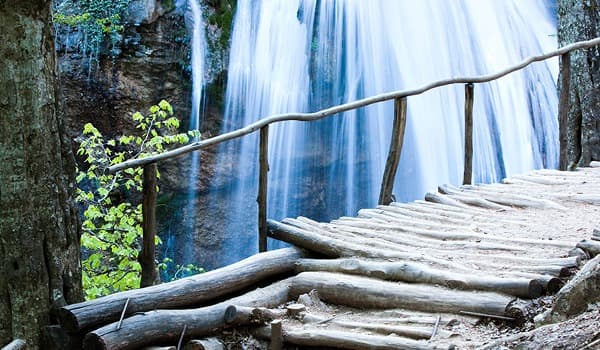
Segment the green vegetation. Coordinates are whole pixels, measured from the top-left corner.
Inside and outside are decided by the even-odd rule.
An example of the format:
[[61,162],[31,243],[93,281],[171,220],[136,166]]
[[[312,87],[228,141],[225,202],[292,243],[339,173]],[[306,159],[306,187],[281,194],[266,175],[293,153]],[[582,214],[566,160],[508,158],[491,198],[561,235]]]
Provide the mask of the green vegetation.
[[123,19],[127,13],[128,7],[132,0],[82,0],[75,2],[68,0],[55,9],[53,20],[55,24],[60,25],[77,28],[82,34],[82,40],[77,43],[79,50],[84,56],[88,58],[89,70],[90,74],[95,62],[97,64],[101,47],[104,40],[108,39],[112,48],[120,43],[121,37],[120,33],[124,30]]
[[[86,158],[87,170],[78,172],[77,181],[79,185],[77,199],[84,207],[83,233],[81,239],[83,254],[82,268],[83,272],[83,286],[86,298],[91,299],[115,292],[139,287],[141,267],[137,260],[142,236],[142,217],[141,204],[135,205],[128,201],[142,190],[143,168],[126,169],[113,175],[104,173],[106,168],[129,159],[146,157],[164,152],[169,145],[189,143],[190,138],[200,137],[198,131],[191,131],[187,133],[178,133],[179,121],[173,114],[172,106],[164,100],[149,108],[149,114],[145,116],[138,112],[131,116],[141,135],[126,135],[113,139],[106,140],[97,128],[89,123],[85,125],[81,142],[77,154]],[[175,267],[188,274],[204,271],[193,266]],[[170,261],[165,261],[159,267],[166,268],[172,265]]]

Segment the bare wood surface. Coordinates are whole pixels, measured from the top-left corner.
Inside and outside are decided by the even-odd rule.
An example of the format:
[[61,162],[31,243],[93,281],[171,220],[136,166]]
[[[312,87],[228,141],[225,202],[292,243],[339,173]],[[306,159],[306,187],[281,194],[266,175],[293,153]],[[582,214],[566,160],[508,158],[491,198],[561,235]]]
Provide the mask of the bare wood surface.
[[395,178],[401,155],[406,126],[407,106],[407,101],[406,97],[394,99],[394,119],[391,139],[388,154],[381,186],[379,199],[378,203],[387,205],[392,202],[392,194]]
[[599,254],[600,254],[600,243],[595,241],[589,240],[583,240],[578,243],[577,243],[576,247],[577,247],[585,251],[590,257],[594,257]]
[[279,319],[271,322],[270,333],[270,345],[269,349],[272,350],[282,350],[284,341],[282,327],[282,321],[283,320]]
[[520,278],[504,278],[482,275],[456,273],[448,270],[435,269],[423,264],[408,262],[387,262],[369,261],[357,259],[337,259],[333,260],[313,259],[300,259],[296,264],[296,272],[315,271],[338,272],[367,276],[385,280],[432,284],[444,286],[451,289],[492,291],[524,298],[536,298],[542,295],[543,289],[542,284],[534,279]]
[[196,339],[192,340],[185,344],[182,350],[225,350],[223,343],[219,339],[215,338],[207,338],[205,339]]
[[570,61],[570,53],[568,52],[561,55],[560,63],[561,67],[560,88],[558,117],[559,131],[559,170],[567,170],[568,162],[568,115],[570,107],[569,101],[570,97],[570,82],[571,78]]
[[[315,348],[329,348],[363,350],[388,350],[397,349],[426,350],[449,349],[449,346],[439,345],[435,345],[425,341],[421,341],[395,336],[367,335],[356,332],[333,330],[329,330],[315,327],[303,329],[289,327],[285,327],[283,331],[285,343],[302,346],[307,346]],[[256,337],[264,339],[270,339],[271,330],[270,327],[263,327],[254,330],[253,333]]]
[[127,315],[159,308],[178,308],[205,303],[235,292],[240,291],[265,279],[293,271],[295,261],[307,255],[297,248],[287,248],[265,253],[258,254],[231,265],[212,271],[171,282],[145,288],[112,294],[109,296],[62,307],[59,312],[61,325],[69,332],[74,333],[102,324],[118,320],[126,299],[130,299],[127,310]]
[[368,256],[376,258],[380,258],[403,259],[415,261],[428,261],[438,265],[459,270],[465,269],[460,264],[456,264],[446,260],[437,258],[414,252],[399,251],[379,249],[347,241],[342,238],[336,238],[320,235],[317,233],[304,230],[272,220],[268,220],[269,226],[269,236],[292,244],[333,258],[345,256]]
[[239,129],[208,139],[195,142],[158,155],[140,159],[130,160],[107,168],[108,173],[114,173],[118,171],[180,156],[187,153],[247,135],[256,131],[267,125],[290,120],[305,121],[319,120],[332,115],[389,100],[421,94],[429,90],[447,85],[473,83],[482,83],[492,81],[524,68],[532,63],[542,61],[552,57],[559,56],[574,50],[592,47],[600,44],[600,38],[577,42],[544,54],[532,56],[515,65],[491,74],[469,77],[449,78],[430,83],[414,89],[397,91],[385,93],[311,113],[291,113],[275,115],[265,118]]
[[1,350],[26,350],[27,348],[26,343],[24,340],[20,339],[16,339],[11,342],[3,347],[2,348]]
[[464,161],[463,184],[468,184],[472,183],[472,176],[473,168],[472,164],[473,156],[473,108],[474,86],[471,82],[470,83],[465,84],[465,118],[464,133],[465,137],[464,156]]
[[[402,325],[395,321],[391,324],[378,323],[371,320],[365,320],[355,321],[343,320],[336,317],[329,318],[309,313],[304,313],[302,316],[302,322],[306,324],[331,324],[345,328],[352,329],[362,329],[386,335],[392,334],[413,339],[430,339],[435,325],[427,326],[416,326]],[[445,331],[440,331],[437,335],[444,338],[449,337],[452,333]]]
[[267,209],[268,187],[268,173],[269,169],[268,158],[268,148],[269,126],[267,125],[261,128],[260,133],[259,162],[259,181],[257,201],[258,203],[258,215],[259,245],[259,252],[263,252],[267,251],[267,235],[268,231],[267,222]]
[[270,309],[263,307],[251,307],[235,305],[231,305],[226,308],[224,315],[224,321],[228,324],[248,324],[252,323],[261,324],[267,323],[279,318],[283,317],[287,314],[287,310],[283,309]]
[[143,229],[142,248],[139,254],[138,260],[141,266],[141,276],[140,287],[145,287],[153,285],[156,281],[157,273],[155,258],[155,239],[157,231],[156,216],[157,184],[157,163],[151,163],[144,166],[143,175],[143,197],[142,208],[143,220],[142,225]]
[[496,293],[484,292],[469,292],[453,290],[436,286],[382,281],[377,279],[325,272],[302,272],[295,277],[290,289],[291,297],[317,290],[323,300],[330,303],[360,308],[373,308],[377,309],[392,308],[404,308],[417,311],[458,313],[462,311],[469,311],[511,317],[519,317],[508,310],[515,298]]
[[229,305],[274,307],[284,303],[288,300],[289,289],[292,279],[286,279],[263,288],[255,290],[238,297],[213,305],[196,309],[176,310],[155,310],[136,314],[124,320],[122,327],[119,331],[115,331],[115,324],[108,324],[87,334],[84,340],[84,348],[89,350],[104,349],[114,350],[121,349],[137,349],[141,347],[159,343],[175,343],[179,338],[183,327],[186,327],[186,337],[202,337],[211,334],[225,326],[224,314]]

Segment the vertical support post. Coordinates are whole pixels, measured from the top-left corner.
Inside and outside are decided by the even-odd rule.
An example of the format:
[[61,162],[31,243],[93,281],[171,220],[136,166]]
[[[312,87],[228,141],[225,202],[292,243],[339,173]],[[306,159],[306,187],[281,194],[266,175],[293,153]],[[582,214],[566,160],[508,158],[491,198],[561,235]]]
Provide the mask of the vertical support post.
[[472,184],[472,173],[473,169],[472,165],[473,155],[473,109],[474,87],[473,83],[465,84],[465,134],[464,163],[463,184]]
[[570,63],[570,53],[568,52],[561,56],[561,73],[560,84],[559,107],[558,115],[559,131],[559,143],[560,147],[559,160],[559,170],[566,171],[568,164],[568,138],[567,134],[568,128],[568,115],[570,107],[570,82],[571,78]]
[[267,233],[268,229],[267,222],[267,192],[269,164],[268,163],[268,146],[269,126],[267,125],[260,129],[259,163],[259,181],[257,201],[258,203],[258,220],[259,242],[259,252],[265,252],[267,249]]
[[155,249],[156,223],[157,178],[157,167],[156,163],[151,163],[144,166],[143,173],[143,197],[142,208],[143,222],[142,226],[143,228],[142,249],[139,255],[138,260],[141,266],[141,279],[140,286],[144,287],[153,285],[156,279]]
[[271,340],[269,350],[282,350],[283,348],[283,339],[282,324],[282,320],[280,319],[276,319],[278,320],[273,320],[271,323]]
[[406,125],[407,103],[406,97],[401,97],[394,100],[394,118],[391,141],[381,186],[380,194],[378,203],[381,205],[387,205],[392,202],[392,193],[395,177],[401,154]]

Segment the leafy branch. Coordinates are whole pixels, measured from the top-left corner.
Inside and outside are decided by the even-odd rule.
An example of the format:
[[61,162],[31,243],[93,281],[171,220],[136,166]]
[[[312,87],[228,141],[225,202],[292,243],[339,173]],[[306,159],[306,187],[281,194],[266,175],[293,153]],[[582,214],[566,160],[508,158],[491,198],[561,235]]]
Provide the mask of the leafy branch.
[[[143,168],[128,169],[116,174],[106,174],[105,169],[128,159],[148,157],[166,151],[169,145],[189,143],[191,137],[199,137],[198,131],[179,133],[179,120],[173,116],[173,110],[170,104],[163,100],[157,105],[150,107],[148,115],[136,112],[131,117],[142,135],[124,135],[117,138],[106,140],[99,130],[89,123],[84,126],[77,153],[84,158],[87,169],[78,171],[78,201],[85,208],[81,241],[83,252],[83,284],[87,300],[115,292],[139,287],[141,268],[137,260],[141,245],[142,229],[142,213],[141,204],[136,205],[122,198],[135,198],[134,193],[142,191]],[[157,236],[157,245],[161,241]]]

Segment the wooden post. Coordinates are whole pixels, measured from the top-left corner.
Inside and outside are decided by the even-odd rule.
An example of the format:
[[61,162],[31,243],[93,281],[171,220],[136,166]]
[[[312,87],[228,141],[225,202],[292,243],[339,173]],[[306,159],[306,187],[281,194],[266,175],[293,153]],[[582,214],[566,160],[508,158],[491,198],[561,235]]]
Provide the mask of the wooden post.
[[571,74],[570,69],[570,53],[568,52],[561,56],[561,72],[560,85],[559,108],[558,114],[559,132],[559,143],[560,147],[559,160],[559,170],[563,171],[567,170],[568,154],[568,138],[567,134],[568,126],[568,115],[570,107],[569,103],[570,95],[570,78]]
[[387,205],[392,202],[392,193],[395,177],[401,154],[406,125],[407,103],[406,97],[403,97],[394,99],[394,118],[391,142],[384,172],[378,204],[383,205]]
[[283,338],[282,325],[282,321],[283,320],[279,319],[271,322],[271,340],[269,349],[272,350],[282,350],[283,348]]
[[269,128],[267,124],[260,129],[259,172],[259,184],[257,201],[258,203],[258,219],[259,241],[259,252],[265,252],[267,249],[267,235],[268,231],[267,218],[267,190],[268,180],[267,178],[269,169],[268,158],[268,144]]
[[157,167],[156,163],[151,163],[144,166],[143,177],[143,201],[142,206],[143,222],[142,226],[143,230],[142,249],[139,255],[138,260],[141,266],[141,278],[140,287],[145,287],[153,285],[156,279],[155,251],[156,221],[157,180]]
[[464,165],[463,184],[472,184],[472,171],[473,149],[473,101],[474,85],[471,83],[467,83],[465,86],[465,138],[464,161]]

